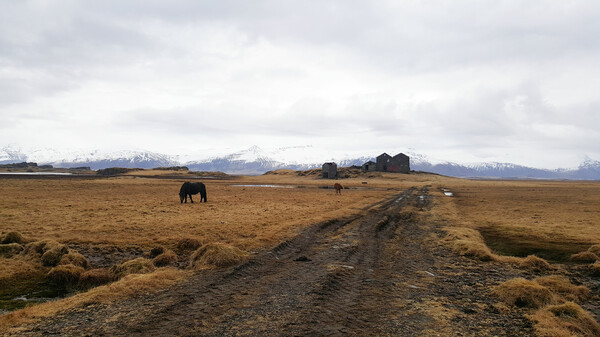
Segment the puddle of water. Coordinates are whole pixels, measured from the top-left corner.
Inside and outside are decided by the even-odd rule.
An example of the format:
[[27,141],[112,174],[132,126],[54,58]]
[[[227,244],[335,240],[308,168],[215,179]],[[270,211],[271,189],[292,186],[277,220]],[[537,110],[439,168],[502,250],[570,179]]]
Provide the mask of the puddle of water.
[[55,299],[64,297],[67,293],[66,290],[56,288],[41,280],[30,280],[28,281],[23,281],[11,288],[5,288],[0,291],[0,314],[24,308],[36,304],[47,302]]
[[0,175],[72,175],[72,173],[60,172],[0,172]]
[[254,187],[273,188],[298,188],[298,186],[283,185],[279,185],[257,184],[240,184],[238,185],[232,185],[230,186],[241,187]]

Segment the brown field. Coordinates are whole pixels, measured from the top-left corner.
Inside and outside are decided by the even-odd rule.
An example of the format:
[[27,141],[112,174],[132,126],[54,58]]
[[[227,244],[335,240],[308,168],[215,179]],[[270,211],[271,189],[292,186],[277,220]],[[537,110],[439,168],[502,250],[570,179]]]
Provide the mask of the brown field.
[[448,214],[453,223],[480,231],[486,240],[487,246],[504,255],[525,256],[532,254],[554,261],[566,261],[572,254],[587,250],[591,245],[600,243],[600,182],[534,181],[482,181],[454,180],[443,185],[455,193],[452,202],[452,215]]
[[[173,244],[181,238],[193,237],[205,243],[214,241],[231,244],[246,250],[253,250],[265,246],[274,245],[304,226],[327,219],[340,217],[359,211],[389,194],[388,190],[345,190],[341,196],[335,196],[333,190],[318,189],[316,185],[303,188],[283,188],[240,186],[234,185],[265,184],[257,179],[244,179],[221,181],[206,181],[209,203],[194,203],[180,204],[178,193],[182,181],[136,178],[83,179],[0,179],[0,232],[18,231],[28,238],[37,240],[52,239],[65,243],[123,245],[137,244],[148,247],[159,244]],[[320,180],[319,185],[326,185]]]
[[[269,175],[208,178],[201,179],[207,185],[208,203],[199,202],[180,204],[178,194],[181,183],[192,178],[178,177],[181,172],[143,170],[109,178],[0,178],[0,235],[15,231],[22,234],[27,242],[52,239],[84,254],[95,268],[119,264],[124,258],[147,257],[151,248],[159,246],[175,250],[182,239],[195,239],[201,244],[214,243],[237,247],[253,256],[293,237],[312,224],[364,214],[377,209],[380,202],[409,188],[427,188],[434,201],[427,214],[419,217],[444,228],[451,235],[436,239],[439,245],[449,245],[462,253],[478,251],[471,255],[486,260],[524,263],[522,259],[511,258],[535,255],[553,263],[585,264],[568,260],[572,254],[583,252],[600,241],[600,182],[524,181],[485,181],[457,179],[428,174],[349,174],[347,179],[338,180],[345,188],[340,196],[335,195],[332,181],[323,180],[314,175],[282,170]],[[180,270],[160,268],[144,277],[131,275],[104,287],[60,301],[35,306],[0,318],[0,328],[55,314],[65,309],[92,303],[108,303],[124,296],[132,296],[137,288],[144,292],[169,286],[192,275],[191,271],[181,271],[187,264],[188,253],[179,265]],[[24,278],[43,279],[50,268],[41,265],[40,261],[19,255],[10,258],[0,257],[0,285],[9,285],[12,292],[25,291],[18,285]],[[102,260],[92,254],[113,254],[110,260]],[[273,185],[277,187],[242,186],[238,185]],[[485,287],[490,291],[497,284],[489,284]],[[452,197],[445,196],[444,191],[453,193]],[[491,258],[481,258],[481,253]]]

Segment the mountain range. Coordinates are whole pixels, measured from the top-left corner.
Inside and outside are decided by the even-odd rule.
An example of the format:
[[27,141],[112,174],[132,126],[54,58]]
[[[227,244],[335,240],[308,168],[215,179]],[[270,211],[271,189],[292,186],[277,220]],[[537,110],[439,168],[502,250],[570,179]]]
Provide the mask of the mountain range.
[[[341,153],[333,157],[322,150],[309,146],[285,147],[266,150],[253,146],[245,150],[193,160],[181,161],[178,156],[167,155],[143,150],[106,152],[102,151],[59,151],[52,149],[36,149],[25,151],[15,146],[7,146],[0,149],[0,164],[24,162],[35,162],[41,165],[51,165],[64,168],[87,166],[94,170],[111,167],[148,168],[176,166],[186,166],[193,171],[219,171],[231,174],[261,174],[271,170],[282,169],[304,170],[321,167],[324,162],[335,161],[339,167],[361,165],[370,160],[375,160],[375,156],[355,156]],[[487,163],[465,164],[450,162],[434,162],[422,154],[408,152],[412,170],[430,172],[455,177],[488,178],[545,179],[600,180],[600,161],[587,158],[579,167],[571,169],[542,169],[507,163]]]

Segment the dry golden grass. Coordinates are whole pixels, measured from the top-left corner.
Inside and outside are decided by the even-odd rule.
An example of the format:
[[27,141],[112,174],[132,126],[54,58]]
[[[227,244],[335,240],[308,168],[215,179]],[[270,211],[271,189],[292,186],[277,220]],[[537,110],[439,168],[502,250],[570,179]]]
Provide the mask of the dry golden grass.
[[85,270],[81,267],[70,264],[65,264],[54,267],[48,272],[47,279],[55,285],[59,287],[71,287],[76,285],[79,281],[80,277]]
[[9,232],[4,235],[3,234],[0,238],[0,244],[5,244],[16,243],[21,244],[25,241],[21,233],[12,231],[14,232]]
[[0,244],[0,257],[4,257],[9,258],[15,255],[20,253],[23,249],[22,245],[18,243],[9,243],[5,244]]
[[568,301],[574,301],[578,302],[582,300],[587,299],[590,295],[590,289],[584,286],[579,286],[573,285],[567,277],[560,275],[551,275],[549,276],[544,276],[535,278],[534,281],[541,285],[546,287],[551,290],[554,294],[558,296],[555,302]]
[[567,260],[570,255],[583,251],[590,246],[600,242],[600,208],[596,207],[600,202],[600,182],[519,181],[484,181],[448,180],[442,184],[454,193],[454,197],[441,200],[452,205],[445,206],[445,220],[451,220],[453,226],[472,228],[481,232],[488,246],[494,250],[508,255],[525,256],[535,253],[539,256],[553,260]]
[[225,267],[238,264],[248,259],[248,253],[245,252],[235,247],[219,243],[210,243],[201,247],[192,254],[190,258],[190,267],[197,270],[205,269],[209,269],[217,267]]
[[570,260],[576,262],[581,262],[586,263],[592,262],[592,263],[600,259],[597,255],[589,251],[584,251],[586,252],[582,252],[575,254],[571,255]]
[[152,259],[153,264],[157,267],[163,267],[171,265],[173,265],[177,262],[178,258],[177,256],[174,252],[170,250],[166,250]]
[[221,242],[233,245],[245,250],[254,250],[265,246],[274,245],[297,232],[301,227],[324,220],[358,212],[394,191],[382,190],[344,190],[343,196],[335,196],[333,190],[317,189],[318,185],[331,185],[328,181],[305,178],[287,179],[288,183],[309,185],[314,188],[276,188],[232,186],[236,185],[268,183],[263,176],[224,181],[204,180],[207,186],[209,203],[179,204],[178,192],[183,180],[124,177],[85,180],[67,179],[0,179],[0,232],[18,231],[24,235],[38,240],[51,239],[63,243],[111,244],[115,245],[138,244],[152,247],[158,244],[171,245],[184,238],[196,239],[200,242]]
[[512,306],[523,307],[537,310],[527,316],[533,321],[537,336],[598,336],[600,332],[600,326],[591,315],[574,302],[590,298],[591,292],[587,287],[573,285],[566,276],[556,275],[537,277],[532,281],[521,278],[511,279],[494,288],[492,292],[505,303]]
[[62,256],[61,260],[59,261],[59,265],[65,265],[70,264],[84,268],[84,269],[88,267],[88,261],[82,254],[72,251],[71,251],[66,254]]
[[518,278],[514,279],[511,279],[497,286],[493,290],[494,294],[506,304],[519,307],[530,308],[540,308],[553,302],[553,294],[550,289],[536,282],[522,278]]
[[144,258],[140,257],[132,260],[127,261],[119,265],[112,266],[112,270],[115,275],[120,278],[130,274],[144,274],[153,272],[155,269],[155,267],[151,260]]
[[109,283],[114,281],[118,278],[110,268],[97,268],[85,271],[81,276],[79,280],[78,286],[83,289],[87,289],[95,287]]
[[551,265],[545,260],[538,257],[534,255],[530,255],[520,261],[519,264],[521,268],[537,272],[541,272],[548,271],[552,269]]
[[589,269],[591,274],[594,276],[600,276],[600,261],[597,261],[593,264],[589,265]]
[[600,336],[600,324],[587,312],[574,302],[567,302],[557,305],[549,306],[530,315],[530,319],[535,322],[534,326],[537,336],[544,337],[593,337]]
[[107,285],[94,288],[90,291],[72,296],[59,301],[45,303],[13,312],[0,316],[0,330],[18,324],[30,322],[54,315],[74,307],[79,307],[96,303],[109,303],[122,298],[133,296],[140,293],[152,293],[158,290],[174,284],[189,276],[189,272],[179,270],[172,268],[161,268],[153,273],[147,274],[131,274],[118,281]]
[[600,244],[595,244],[597,245],[594,245],[589,248],[588,247],[588,251],[597,255],[600,256]]

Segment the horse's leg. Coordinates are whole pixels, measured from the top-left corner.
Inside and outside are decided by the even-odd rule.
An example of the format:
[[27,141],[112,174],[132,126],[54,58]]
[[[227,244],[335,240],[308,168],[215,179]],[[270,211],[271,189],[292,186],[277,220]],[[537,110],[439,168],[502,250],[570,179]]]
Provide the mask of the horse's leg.
[[192,194],[189,194],[190,202],[193,203],[194,203],[192,198]]

